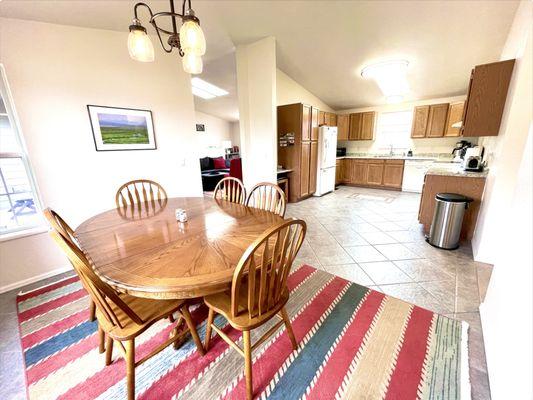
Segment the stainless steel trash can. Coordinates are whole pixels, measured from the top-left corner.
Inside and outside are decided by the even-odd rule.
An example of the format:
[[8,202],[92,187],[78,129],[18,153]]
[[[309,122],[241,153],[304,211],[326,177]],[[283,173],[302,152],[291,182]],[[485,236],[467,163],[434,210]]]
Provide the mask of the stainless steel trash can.
[[440,193],[435,196],[436,205],[429,235],[426,240],[430,244],[436,247],[449,250],[457,249],[459,246],[460,237],[464,213],[468,206],[473,200],[463,195],[451,193]]

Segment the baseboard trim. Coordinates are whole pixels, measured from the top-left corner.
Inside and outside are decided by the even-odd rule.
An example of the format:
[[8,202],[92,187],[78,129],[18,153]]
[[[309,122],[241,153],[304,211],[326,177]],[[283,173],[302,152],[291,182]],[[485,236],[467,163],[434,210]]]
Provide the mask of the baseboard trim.
[[0,294],[31,284],[43,279],[45,279],[74,269],[70,265],[68,266],[64,266],[39,275],[3,286],[0,287]]

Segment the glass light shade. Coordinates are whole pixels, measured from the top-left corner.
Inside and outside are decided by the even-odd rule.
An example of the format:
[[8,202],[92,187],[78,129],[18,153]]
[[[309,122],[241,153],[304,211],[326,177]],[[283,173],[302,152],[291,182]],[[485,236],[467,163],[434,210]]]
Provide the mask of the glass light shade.
[[192,20],[187,20],[182,25],[179,32],[181,48],[187,54],[193,54],[199,56],[204,55],[206,51],[206,43],[203,31],[198,23]]
[[148,35],[143,30],[135,29],[130,32],[128,38],[128,49],[130,57],[135,60],[143,62],[150,62],[154,61],[154,50],[153,45]]
[[404,60],[397,60],[370,65],[363,68],[361,74],[363,78],[375,80],[381,91],[386,98],[388,103],[394,103],[401,102],[410,89],[406,76],[409,63]]
[[203,68],[203,64],[202,59],[200,56],[190,53],[186,53],[183,57],[182,60],[182,64],[185,71],[186,72],[192,74],[198,74],[202,73]]

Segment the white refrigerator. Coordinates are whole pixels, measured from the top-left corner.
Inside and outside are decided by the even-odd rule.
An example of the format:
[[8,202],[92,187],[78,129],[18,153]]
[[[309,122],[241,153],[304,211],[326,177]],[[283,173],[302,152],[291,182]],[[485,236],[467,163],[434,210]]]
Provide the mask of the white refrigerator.
[[318,152],[317,169],[317,187],[314,196],[321,196],[334,190],[335,186],[336,153],[337,141],[337,127],[320,126],[319,129]]

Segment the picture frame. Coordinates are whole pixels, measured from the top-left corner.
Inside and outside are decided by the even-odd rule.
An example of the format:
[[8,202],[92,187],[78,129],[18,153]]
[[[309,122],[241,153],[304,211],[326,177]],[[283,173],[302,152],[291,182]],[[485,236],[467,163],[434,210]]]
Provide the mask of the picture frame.
[[205,132],[205,124],[196,124],[196,131],[199,132]]
[[91,105],[87,105],[93,136],[96,151],[116,151],[139,150],[155,150],[157,147],[151,110],[147,110],[105,106]]

